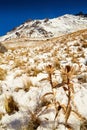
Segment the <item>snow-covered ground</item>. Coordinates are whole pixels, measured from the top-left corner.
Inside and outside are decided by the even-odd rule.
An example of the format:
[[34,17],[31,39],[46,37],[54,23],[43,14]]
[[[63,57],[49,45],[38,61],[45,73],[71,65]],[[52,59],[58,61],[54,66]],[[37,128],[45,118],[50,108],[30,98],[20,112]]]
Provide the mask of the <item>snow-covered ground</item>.
[[[40,41],[32,40],[27,39],[27,40],[20,38],[22,40],[16,39],[12,39],[12,41],[3,41],[2,44],[5,45],[8,51],[4,53],[0,53],[0,130],[86,130],[87,128],[87,29],[85,29],[59,37],[53,38],[49,40]],[[49,21],[54,23],[51,25],[56,27],[55,19]],[[67,19],[67,14],[62,21]],[[61,22],[62,17],[58,18]],[[14,34],[10,32],[10,33],[6,35]],[[49,23],[47,27],[49,28]],[[75,21],[75,17],[73,16]],[[79,21],[79,15],[78,18]],[[68,25],[65,26],[68,27]]]

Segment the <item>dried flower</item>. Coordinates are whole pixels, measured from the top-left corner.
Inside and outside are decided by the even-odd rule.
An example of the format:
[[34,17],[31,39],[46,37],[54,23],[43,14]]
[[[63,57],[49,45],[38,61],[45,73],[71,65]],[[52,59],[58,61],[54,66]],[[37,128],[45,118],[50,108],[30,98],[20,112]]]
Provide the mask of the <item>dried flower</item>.
[[53,66],[52,65],[48,65],[48,67],[47,65],[45,69],[48,74],[51,73],[49,74],[53,74],[54,70]]

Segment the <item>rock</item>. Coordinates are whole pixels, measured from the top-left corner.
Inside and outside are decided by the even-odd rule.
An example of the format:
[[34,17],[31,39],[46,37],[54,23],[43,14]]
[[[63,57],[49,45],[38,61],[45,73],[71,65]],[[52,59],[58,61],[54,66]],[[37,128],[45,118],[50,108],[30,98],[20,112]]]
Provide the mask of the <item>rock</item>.
[[7,52],[7,48],[3,45],[2,44],[1,42],[0,44],[0,53],[4,53]]

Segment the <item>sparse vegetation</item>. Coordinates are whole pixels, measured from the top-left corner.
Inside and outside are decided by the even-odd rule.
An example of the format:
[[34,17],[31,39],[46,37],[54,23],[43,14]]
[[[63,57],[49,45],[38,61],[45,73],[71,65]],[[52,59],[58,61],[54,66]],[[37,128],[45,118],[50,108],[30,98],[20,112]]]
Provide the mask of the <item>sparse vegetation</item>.
[[7,97],[9,98],[5,97],[4,105],[5,103],[5,108],[6,112],[10,115],[14,113],[15,111],[19,111],[18,105],[17,104],[14,100],[12,96]]
[[5,114],[2,112],[0,112],[0,121]]
[[4,69],[0,68],[0,80],[5,80],[7,73],[8,72]]
[[31,116],[31,118],[28,125],[27,130],[36,130],[40,124],[41,122],[38,116],[34,113],[30,112]]
[[32,87],[33,86],[32,82],[29,80],[25,82],[24,85],[24,89],[23,87],[24,91],[28,92],[31,86]]
[[84,42],[82,46],[82,47],[87,48],[87,42]]
[[81,124],[80,129],[81,130],[87,130],[87,121],[85,121]]

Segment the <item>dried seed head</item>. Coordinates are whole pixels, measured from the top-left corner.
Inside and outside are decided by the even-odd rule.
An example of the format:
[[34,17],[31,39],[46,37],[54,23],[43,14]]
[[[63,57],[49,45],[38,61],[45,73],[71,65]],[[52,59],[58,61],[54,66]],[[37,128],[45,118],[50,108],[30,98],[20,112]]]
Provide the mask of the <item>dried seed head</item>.
[[71,66],[67,65],[66,65],[65,69],[67,73],[71,71]]
[[52,65],[48,65],[47,67],[46,65],[45,71],[46,69],[47,73],[53,74],[54,70],[54,69]]
[[66,68],[61,67],[61,70],[62,78],[65,80],[63,81],[67,81],[67,78],[70,79],[75,76],[77,72],[76,71],[75,67],[67,65],[67,66],[64,67]]

